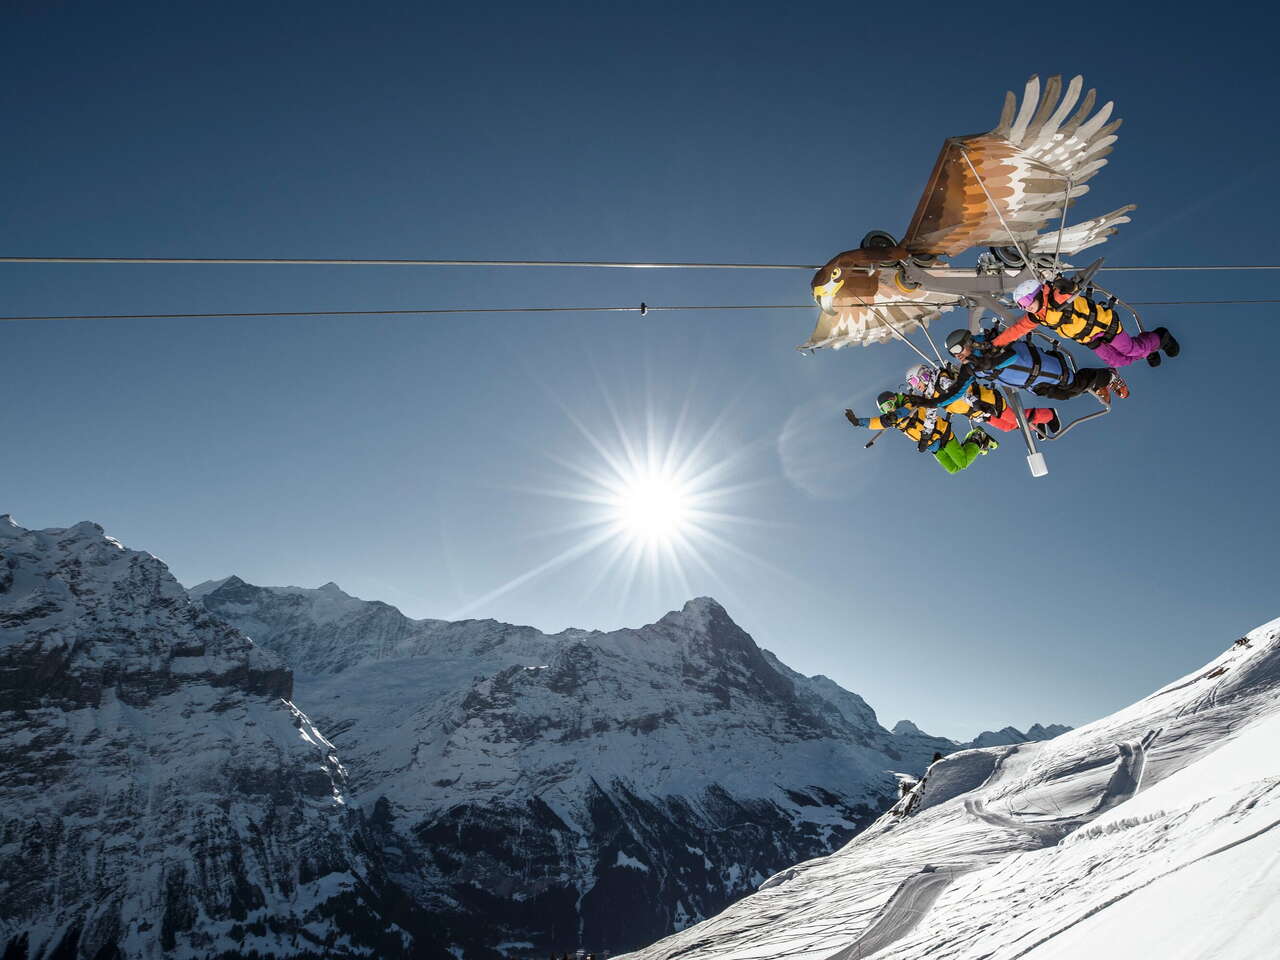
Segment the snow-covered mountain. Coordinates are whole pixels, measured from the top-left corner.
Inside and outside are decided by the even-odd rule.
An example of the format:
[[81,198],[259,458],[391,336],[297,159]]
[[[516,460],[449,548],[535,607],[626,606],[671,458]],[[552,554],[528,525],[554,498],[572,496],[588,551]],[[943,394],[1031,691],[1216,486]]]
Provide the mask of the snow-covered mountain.
[[66,529],[28,530],[0,518],[0,887],[0,939],[6,959],[181,957],[367,957],[510,956],[574,948],[636,946],[715,913],[781,867],[837,848],[895,799],[900,776],[920,774],[935,753],[958,746],[914,728],[886,731],[865,701],[823,677],[803,677],[754,644],[717,604],[704,597],[644,628],[611,632],[568,631],[554,636],[490,621],[413,621],[386,604],[356,600],[338,589],[258,588],[231,577],[184,592],[157,558],[123,547],[90,522]]
[[1050,740],[958,752],[936,762],[913,793],[837,853],[788,868],[719,915],[630,956],[632,960],[742,960],[746,958],[946,960],[1071,960],[1082,958],[1158,957],[1162,960],[1253,960],[1280,955],[1280,680],[1280,623],[1279,619],[1255,630],[1214,661],[1114,715]]
[[1024,733],[1011,726],[1003,728],[999,731],[984,731],[972,740],[964,743],[960,743],[942,738],[930,737],[909,720],[898,721],[892,729],[894,734],[903,737],[915,737],[924,740],[932,740],[939,744],[938,749],[945,753],[950,753],[960,749],[1014,744],[1048,740],[1070,731],[1073,727],[1057,724],[1043,725],[1038,723],[1034,724]]
[[1048,740],[1070,731],[1072,727],[1055,724],[1046,727],[1038,723],[1031,726],[1025,734],[1012,726],[1003,728],[999,731],[984,731],[966,745],[968,747],[985,747],[1010,745]]
[[438,956],[421,915],[406,909],[404,893],[390,884],[349,800],[345,773],[331,744],[291,701],[291,673],[278,659],[192,601],[159,559],[124,548],[91,522],[64,529],[28,530],[0,515],[0,917],[0,940],[6,958],[239,957],[258,951],[280,958]]
[[605,633],[573,630],[554,635],[491,621],[414,621],[386,604],[357,600],[330,583],[317,590],[254,586],[232,577],[191,588],[207,608],[282,656],[296,672],[297,696],[340,751],[356,792],[377,807],[374,821],[386,850],[395,851],[398,879],[435,913],[446,918],[468,956],[494,946],[506,952],[633,948],[715,913],[784,866],[834,849],[871,821],[897,797],[898,773],[919,776],[934,755],[959,745],[912,729],[900,735],[884,730],[865,701],[824,677],[803,677],[757,646],[715,601],[703,597],[645,627]]

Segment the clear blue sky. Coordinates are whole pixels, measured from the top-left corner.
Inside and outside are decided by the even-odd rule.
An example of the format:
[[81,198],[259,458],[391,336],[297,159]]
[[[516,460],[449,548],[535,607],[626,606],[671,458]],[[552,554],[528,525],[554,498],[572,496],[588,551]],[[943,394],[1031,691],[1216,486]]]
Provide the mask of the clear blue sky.
[[[866,697],[887,724],[903,717],[958,738],[1005,723],[1088,722],[1198,665],[1243,631],[1280,613],[1276,579],[1275,307],[1151,308],[1147,320],[1175,328],[1185,353],[1160,369],[1133,368],[1131,400],[1049,450],[1051,476],[1032,481],[1014,442],[953,479],[893,435],[868,452],[839,414],[898,381],[911,358],[893,347],[797,355],[814,319],[810,312],[10,323],[0,325],[0,509],[37,528],[94,519],[127,544],[157,553],[185,583],[235,573],[257,583],[314,586],[329,580],[417,616],[483,615],[544,628],[638,626],[698,593],[716,596],[757,640],[804,673],[824,673]],[[1276,263],[1274,12],[1199,22],[1171,7],[1021,8],[996,16],[970,6],[877,9],[830,5],[462,5],[21,3],[4,5],[0,45],[6,148],[0,153],[5,255],[90,256],[640,259],[821,263],[875,227],[902,233],[943,137],[991,128],[1004,96],[1032,74],[1081,73],[1126,118],[1115,154],[1078,210],[1082,216],[1137,202],[1133,223],[1103,249],[1113,264]],[[92,314],[470,306],[805,302],[808,273],[268,267],[0,266],[0,314]],[[661,435],[682,410],[726,493],[716,531],[745,554],[707,545],[708,568],[626,582],[591,553],[501,589],[580,543],[584,505],[555,496],[600,462],[581,430],[644,439],[647,409]],[[1274,297],[1278,274],[1111,274],[1132,299]]]

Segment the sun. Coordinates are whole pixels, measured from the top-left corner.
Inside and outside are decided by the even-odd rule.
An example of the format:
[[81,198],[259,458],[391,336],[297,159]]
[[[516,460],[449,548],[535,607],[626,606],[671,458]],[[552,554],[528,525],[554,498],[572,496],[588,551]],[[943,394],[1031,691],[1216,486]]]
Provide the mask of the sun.
[[687,406],[671,418],[660,418],[651,406],[638,416],[623,416],[607,393],[602,407],[609,416],[589,425],[587,416],[563,408],[580,441],[571,452],[543,451],[555,470],[543,484],[514,488],[563,502],[568,508],[539,533],[560,548],[504,583],[470,601],[450,617],[457,620],[561,568],[581,564],[581,579],[575,588],[588,596],[605,587],[623,603],[638,589],[689,598],[697,589],[733,597],[725,573],[769,569],[774,576],[784,576],[767,560],[738,542],[742,534],[770,523],[740,512],[745,497],[769,480],[745,474],[749,449],[720,435],[725,412],[700,429],[690,425]]
[[622,482],[620,490],[613,499],[612,506],[616,513],[616,520],[626,534],[638,541],[665,545],[682,536],[688,534],[692,517],[694,497],[684,481],[675,473],[643,469]]

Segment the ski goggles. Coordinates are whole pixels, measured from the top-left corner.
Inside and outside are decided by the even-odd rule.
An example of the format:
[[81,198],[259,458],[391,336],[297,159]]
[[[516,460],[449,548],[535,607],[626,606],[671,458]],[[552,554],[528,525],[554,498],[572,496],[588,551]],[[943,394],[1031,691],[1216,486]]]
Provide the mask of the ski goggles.
[[887,400],[877,405],[881,413],[887,414],[897,409],[900,403],[900,398],[894,397],[893,399]]

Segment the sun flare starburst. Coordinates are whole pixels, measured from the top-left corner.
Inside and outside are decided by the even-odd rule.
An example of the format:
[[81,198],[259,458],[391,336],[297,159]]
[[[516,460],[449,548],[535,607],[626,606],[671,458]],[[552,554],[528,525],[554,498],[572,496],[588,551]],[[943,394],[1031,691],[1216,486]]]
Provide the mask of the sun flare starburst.
[[618,522],[630,536],[642,541],[666,543],[685,532],[689,525],[691,496],[680,477],[671,473],[643,471],[633,476],[618,490],[613,503]]
[[583,443],[572,456],[546,454],[557,468],[557,479],[544,486],[524,490],[571,504],[561,521],[542,530],[540,536],[559,541],[560,550],[492,591],[469,602],[459,614],[483,608],[501,596],[572,563],[582,562],[588,572],[573,589],[590,594],[607,584],[622,604],[641,583],[665,598],[689,599],[698,588],[729,596],[735,592],[723,577],[729,564],[744,562],[751,567],[772,569],[773,565],[743,548],[734,534],[748,527],[765,525],[735,511],[746,493],[768,481],[743,478],[754,451],[750,444],[732,443],[723,434],[725,412],[702,431],[689,429],[687,406],[669,425],[661,422],[651,406],[639,416],[625,417],[606,395],[604,406],[611,426],[589,426],[584,417],[564,408]]

